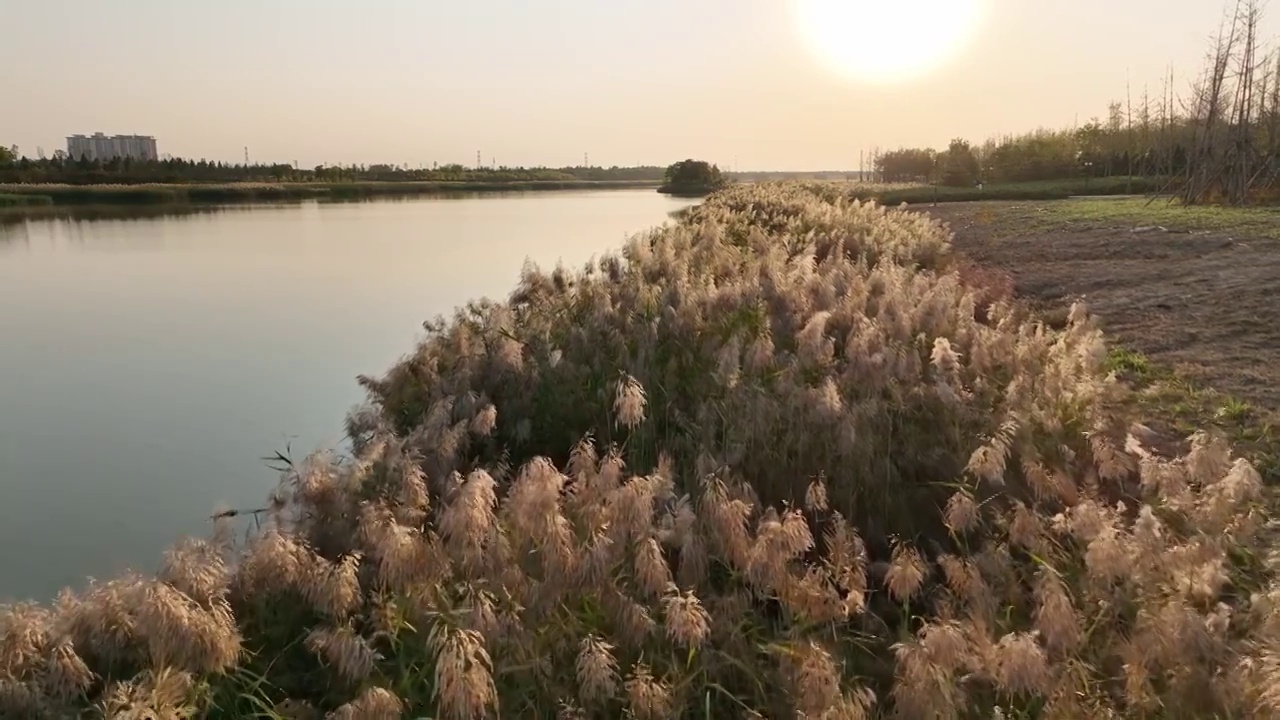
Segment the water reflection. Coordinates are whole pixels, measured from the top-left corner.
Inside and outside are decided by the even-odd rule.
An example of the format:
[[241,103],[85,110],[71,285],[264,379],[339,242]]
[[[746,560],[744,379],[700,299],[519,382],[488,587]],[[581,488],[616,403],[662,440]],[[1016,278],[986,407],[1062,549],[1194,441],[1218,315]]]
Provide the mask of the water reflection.
[[[483,192],[449,191],[426,196],[416,195],[393,195],[381,197],[327,197],[323,199],[270,201],[266,202],[237,202],[233,204],[215,204],[133,205],[75,205],[21,206],[17,208],[0,208],[0,241],[26,239],[28,234],[21,231],[14,232],[12,228],[22,228],[36,220],[69,220],[73,222],[118,222],[165,218],[187,218],[193,215],[214,215],[236,213],[255,213],[262,210],[293,210],[320,205],[355,205],[378,204],[400,205],[415,204],[426,201],[472,200],[484,197],[497,200],[506,197],[548,197],[547,191],[487,191]],[[679,219],[684,207],[669,212],[667,218]],[[564,195],[564,191],[557,191],[555,195]]]
[[251,211],[274,205],[283,207],[296,206],[302,203],[272,203],[271,204],[215,205],[176,204],[172,205],[107,205],[51,206],[8,208],[0,212],[0,227],[24,224],[34,220],[67,219],[82,221],[121,220],[179,217],[240,211]]
[[49,599],[60,587],[132,567],[151,572],[162,549],[181,533],[202,533],[217,506],[258,507],[277,478],[261,459],[291,443],[295,458],[342,441],[344,414],[364,397],[355,375],[381,373],[420,338],[421,322],[479,296],[504,297],[514,287],[526,258],[546,268],[559,262],[574,268],[688,204],[648,191],[609,190],[255,205],[81,208],[47,208],[0,227],[0,600],[27,597]]
[[[539,196],[544,194],[525,191],[499,192],[459,192],[439,192],[429,196],[404,196],[331,198],[232,204],[105,205],[39,206],[0,208],[0,244],[30,242],[32,223],[51,223],[66,230],[60,234],[79,240],[84,239],[83,226],[89,223],[99,224],[126,223],[162,219],[174,219],[276,210],[296,210],[308,207],[374,204],[406,205],[434,201],[451,201],[486,198],[493,199]],[[691,204],[683,204],[667,213],[667,220],[680,220],[690,208]],[[42,226],[41,235],[47,231]]]

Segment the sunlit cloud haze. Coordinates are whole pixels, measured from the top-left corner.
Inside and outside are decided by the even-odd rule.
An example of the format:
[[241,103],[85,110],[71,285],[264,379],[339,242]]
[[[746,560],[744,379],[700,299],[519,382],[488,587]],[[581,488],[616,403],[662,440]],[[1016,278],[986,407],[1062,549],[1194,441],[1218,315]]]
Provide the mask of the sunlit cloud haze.
[[[980,16],[950,56],[920,75],[897,82],[867,82],[814,52],[812,36],[798,24],[795,0],[217,0],[5,0],[0,55],[0,142],[18,144],[26,154],[63,148],[66,134],[95,132],[155,134],[162,153],[230,161],[241,160],[246,145],[254,160],[315,163],[474,163],[476,150],[506,165],[576,165],[587,152],[593,165],[663,164],[689,155],[744,169],[856,168],[861,148],[945,144],[953,135],[975,139],[1042,126],[1060,127],[1106,114],[1108,100],[1123,98],[1128,76],[1136,94],[1161,92],[1161,78],[1171,63],[1182,91],[1199,67],[1224,10],[1220,0],[978,0]],[[875,23],[875,13],[843,13],[849,43],[874,42],[909,53],[912,34],[897,21]],[[1263,31],[1268,39],[1280,34],[1280,8],[1271,9]],[[915,0],[917,17],[935,3]]]

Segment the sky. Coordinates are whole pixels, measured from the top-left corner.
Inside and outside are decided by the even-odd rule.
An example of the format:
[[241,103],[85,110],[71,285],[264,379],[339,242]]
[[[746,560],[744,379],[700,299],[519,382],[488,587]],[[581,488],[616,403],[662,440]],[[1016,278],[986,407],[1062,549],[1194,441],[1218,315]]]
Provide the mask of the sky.
[[[476,151],[502,165],[577,165],[587,152],[592,165],[666,164],[687,157],[704,158],[736,170],[856,169],[863,149],[922,145],[942,147],[956,135],[973,140],[1040,127],[1064,127],[1106,114],[1108,101],[1124,97],[1128,77],[1137,96],[1146,87],[1156,96],[1170,64],[1183,91],[1200,65],[1225,8],[1221,0],[978,0],[983,12],[958,50],[927,74],[895,82],[869,83],[826,62],[797,22],[796,0],[6,0],[0,2],[0,144],[17,144],[25,154],[65,148],[65,135],[96,132],[155,135],[161,154],[241,162],[246,145],[253,161],[319,163],[474,164]],[[851,42],[876,42],[911,50],[906,22],[864,22],[857,11],[839,18]],[[929,17],[928,0],[897,0],[910,16]],[[1263,24],[1268,41],[1280,34],[1279,7]]]

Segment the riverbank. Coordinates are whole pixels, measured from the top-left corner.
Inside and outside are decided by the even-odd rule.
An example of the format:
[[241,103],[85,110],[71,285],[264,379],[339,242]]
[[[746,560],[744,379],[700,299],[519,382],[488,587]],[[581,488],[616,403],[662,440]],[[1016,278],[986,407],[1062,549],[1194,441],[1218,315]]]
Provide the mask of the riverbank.
[[1115,366],[1132,385],[1149,424],[1175,437],[1184,438],[1197,428],[1213,428],[1226,434],[1253,461],[1268,483],[1280,483],[1280,367],[1272,360],[1280,354],[1280,307],[1274,300],[1276,277],[1280,276],[1280,209],[1184,206],[1141,199],[1077,199],[1034,203],[960,203],[926,209],[931,216],[948,222],[955,235],[952,243],[986,278],[995,278],[1046,317],[1064,319],[1073,300],[1084,297],[1115,345]]
[[[1119,197],[1160,193],[1168,190],[1166,181],[1156,178],[1124,177],[1095,179],[1074,179],[986,185],[982,187],[949,187],[915,183],[898,183],[886,184],[855,181],[760,181],[769,185],[796,185],[806,187],[820,196],[830,199],[841,198],[875,202],[888,207],[1012,201],[1048,201],[1084,197]],[[705,197],[717,190],[705,188],[688,188],[676,189],[664,184],[657,191],[679,197]]]
[[461,182],[376,182],[370,181],[346,183],[251,183],[195,184],[85,185],[53,184],[16,184],[0,185],[0,199],[6,196],[24,200],[26,204],[83,205],[128,204],[146,205],[194,203],[223,203],[318,199],[350,199],[461,193],[519,192],[567,190],[657,188],[660,183],[652,181],[611,181],[563,180],[559,181]]
[[52,205],[53,201],[50,196],[39,194],[30,194],[8,193],[0,192],[0,208],[19,207],[32,207]]
[[[0,207],[219,204],[254,202],[425,196],[459,193],[482,193],[606,189],[652,189],[677,197],[703,197],[715,191],[708,187],[672,186],[653,181],[629,181],[558,180],[554,181],[377,182],[317,183],[144,184],[122,185],[0,184]],[[821,193],[835,187],[840,195],[875,201],[888,206],[995,200],[1050,200],[1081,196],[1109,196],[1158,192],[1166,186],[1163,180],[1148,178],[1102,178],[988,185],[982,188],[959,188],[904,184],[887,185],[855,182],[808,182]]]
[[[926,185],[894,185],[886,186],[866,185],[864,190],[855,188],[843,194],[865,200],[873,200],[887,206],[983,201],[1058,200],[1082,196],[1116,196],[1157,193],[1166,189],[1166,181],[1158,178],[1124,177],[1086,179],[1068,179],[1049,181],[989,184],[982,187],[953,187]],[[825,183],[829,188],[838,184]]]
[[656,189],[659,193],[679,198],[693,199],[705,197],[725,187],[725,185],[679,184],[663,184]]

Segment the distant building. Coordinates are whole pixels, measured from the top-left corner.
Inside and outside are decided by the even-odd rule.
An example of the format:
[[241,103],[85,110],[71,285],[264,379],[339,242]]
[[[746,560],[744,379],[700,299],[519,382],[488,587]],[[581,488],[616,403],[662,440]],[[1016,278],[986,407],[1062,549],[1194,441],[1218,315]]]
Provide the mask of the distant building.
[[91,136],[81,135],[67,136],[67,153],[70,159],[75,160],[82,159],[107,161],[117,158],[131,158],[137,160],[159,160],[155,137],[136,135],[121,135],[107,136],[98,131]]

